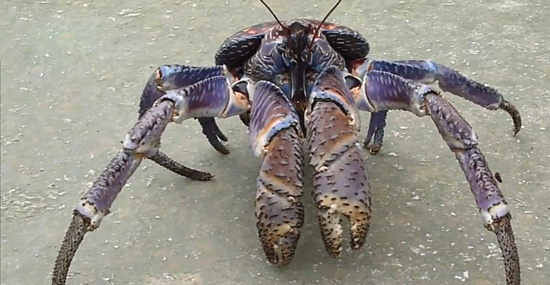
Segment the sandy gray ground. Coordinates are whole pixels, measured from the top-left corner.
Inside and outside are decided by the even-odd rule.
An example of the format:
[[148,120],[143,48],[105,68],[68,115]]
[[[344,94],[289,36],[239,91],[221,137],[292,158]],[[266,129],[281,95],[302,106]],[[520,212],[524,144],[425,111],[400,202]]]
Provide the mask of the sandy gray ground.
[[[219,155],[207,143],[194,120],[170,126],[164,137],[164,151],[188,165],[216,174],[214,182],[195,182],[181,178],[146,160],[114,204],[113,214],[107,217],[99,230],[87,235],[72,265],[70,284],[423,284],[503,284],[504,275],[495,236],[483,228],[472,196],[459,167],[429,119],[402,112],[392,112],[387,130],[386,143],[381,155],[368,157],[375,212],[367,245],[358,252],[347,252],[341,260],[330,259],[323,249],[309,193],[305,195],[307,217],[296,258],[288,268],[276,268],[267,264],[257,238],[253,210],[255,179],[260,163],[248,148],[246,131],[237,118],[218,121],[230,140],[231,155]],[[211,65],[216,48],[228,36],[242,27],[271,19],[271,15],[256,1],[2,1],[0,22],[2,31],[1,164],[1,284],[47,284],[57,251],[76,202],[120,147],[119,142],[136,120],[136,108],[143,85],[156,66],[167,63]],[[359,29],[370,41],[372,57],[392,59],[432,59],[450,66],[479,81],[495,86],[522,112],[525,127],[517,138],[512,136],[510,117],[504,111],[492,112],[453,96],[448,96],[475,128],[491,168],[503,175],[502,188],[510,204],[522,264],[524,284],[545,284],[550,276],[550,181],[548,140],[550,129],[550,50],[550,4],[547,0],[489,1],[352,1],[346,0],[329,19]],[[333,1],[268,1],[281,18],[307,17],[323,18]],[[361,115],[365,125],[369,114]]]

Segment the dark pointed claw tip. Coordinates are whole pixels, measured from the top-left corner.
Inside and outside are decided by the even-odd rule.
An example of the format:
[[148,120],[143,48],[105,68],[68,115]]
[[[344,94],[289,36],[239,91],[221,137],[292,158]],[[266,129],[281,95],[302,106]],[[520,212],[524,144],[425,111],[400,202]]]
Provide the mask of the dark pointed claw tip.
[[192,180],[201,181],[206,181],[211,180],[215,176],[209,173],[197,170],[187,167],[171,158],[167,155],[160,150],[158,153],[148,158],[163,167],[175,173],[188,178]]
[[226,147],[220,142],[216,139],[215,141],[209,139],[209,141],[212,147],[220,153],[226,155],[230,153],[229,149]]
[[508,214],[497,221],[493,223],[494,228],[493,231],[495,234],[502,252],[506,276],[506,284],[511,285],[519,285],[521,282],[521,273],[519,257],[516,244],[514,235],[510,221],[512,215]]
[[228,147],[224,146],[220,140],[225,141],[227,141],[227,137],[225,137],[219,130],[215,130],[212,132],[202,131],[206,135],[207,139],[212,147],[219,152],[223,154],[228,154],[231,152],[226,148]]
[[513,128],[514,134],[515,137],[518,134],[522,127],[522,121],[521,116],[519,112],[516,107],[506,100],[503,100],[499,107],[501,109],[507,112],[512,117],[514,126]]
[[225,142],[229,141],[228,140],[228,138],[217,128],[216,127],[215,134],[220,140],[221,140]]
[[286,233],[284,236],[275,237],[271,234],[268,233],[260,234],[260,237],[263,249],[268,262],[274,265],[278,265],[285,266],[290,264],[293,259],[297,245],[300,235],[300,233],[296,231]]
[[220,142],[220,140],[225,142],[229,139],[222,133],[213,117],[202,117],[197,119],[202,127],[202,132],[207,138],[211,146],[219,152],[223,154],[230,154],[229,150]]
[[369,145],[369,142],[365,141],[363,144],[363,147],[368,150],[371,155],[375,155],[379,153],[380,151],[382,146],[377,144],[375,144]]
[[75,255],[78,248],[89,228],[91,223],[90,219],[82,215],[78,211],[74,211],[72,219],[58,253],[55,263],[52,275],[52,284],[61,285],[66,284],[67,275],[73,258]]

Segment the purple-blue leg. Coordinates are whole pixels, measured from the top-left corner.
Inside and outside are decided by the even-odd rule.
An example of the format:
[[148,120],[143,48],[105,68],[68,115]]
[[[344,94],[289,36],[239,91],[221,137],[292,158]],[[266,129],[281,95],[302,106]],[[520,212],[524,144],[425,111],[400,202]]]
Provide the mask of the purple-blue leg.
[[470,125],[448,101],[428,86],[417,82],[405,79],[392,73],[377,71],[372,70],[363,77],[363,85],[359,88],[352,89],[356,106],[361,110],[376,112],[387,110],[407,110],[421,117],[427,115],[431,117],[443,139],[454,153],[468,181],[482,218],[483,225],[489,230],[496,234],[503,255],[507,284],[512,285],[520,285],[520,262],[510,221],[511,215],[503,195],[481,151],[478,147],[477,136]]
[[[509,113],[512,118],[514,126],[513,129],[515,136],[521,129],[521,116],[515,107],[511,104],[495,89],[472,80],[464,76],[457,71],[445,66],[431,61],[417,60],[408,60],[392,61],[363,59],[352,64],[353,73],[360,77],[371,71],[382,71],[391,73],[407,79],[427,84],[438,82],[440,88],[444,91],[459,96],[476,104],[491,110],[501,109]],[[378,127],[385,119],[387,114],[379,114],[375,113],[371,118],[368,134],[375,133],[375,138],[374,143],[369,146],[370,138],[368,135],[364,142],[366,147],[370,149],[372,154],[373,147],[377,151],[381,145],[383,133],[383,128]],[[377,144],[376,135],[380,136],[380,145]],[[374,125],[375,130],[371,130],[371,125]]]
[[59,251],[55,264],[52,276],[52,285],[65,284],[68,271],[72,260],[85,234],[98,228],[103,218],[110,213],[110,207],[122,189],[141,163],[144,158],[148,158],[177,173],[198,180],[208,180],[212,178],[211,174],[187,168],[174,161],[160,151],[160,144],[161,136],[170,122],[180,123],[185,119],[197,117],[226,117],[238,115],[249,111],[250,105],[247,95],[233,90],[228,79],[224,76],[214,76],[190,85],[185,88],[168,90],[152,104],[140,117],[137,122],[124,138],[122,149],[101,174],[77,205],[73,213],[73,218]]
[[[231,78],[231,76],[223,66],[207,67],[197,67],[181,65],[165,65],[160,67],[151,75],[144,88],[141,98],[138,112],[140,117],[151,107],[154,102],[164,95],[166,91],[176,89],[187,87],[205,79],[217,76],[227,76]],[[202,132],[207,138],[210,144],[219,152],[223,154],[229,154],[229,150],[220,141],[228,141],[227,137],[222,133],[213,117],[199,117],[198,120],[202,128]]]
[[[384,129],[386,125],[386,121],[388,110],[383,111],[371,113],[367,134],[363,142],[363,146],[368,149],[371,154],[376,154],[380,151],[383,141],[384,133]],[[372,144],[369,144],[373,138],[374,135],[374,139]]]

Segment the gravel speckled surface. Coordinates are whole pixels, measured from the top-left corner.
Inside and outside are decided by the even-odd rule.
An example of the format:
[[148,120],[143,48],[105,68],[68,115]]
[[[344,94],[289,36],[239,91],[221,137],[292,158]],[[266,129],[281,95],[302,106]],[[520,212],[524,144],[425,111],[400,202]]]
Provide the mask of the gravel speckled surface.
[[[367,155],[372,187],[373,219],[366,247],[357,252],[346,251],[342,260],[331,259],[324,251],[307,182],[305,198],[306,222],[294,262],[281,269],[267,264],[257,237],[253,213],[255,181],[260,164],[248,147],[247,132],[238,118],[217,121],[229,140],[230,155],[224,156],[213,150],[201,133],[198,123],[192,120],[170,126],[163,138],[163,150],[186,165],[216,174],[212,182],[195,182],[180,177],[146,160],[112,206],[113,213],[104,220],[100,229],[87,235],[71,266],[69,284],[492,284],[504,284],[504,272],[495,236],[483,228],[474,200],[458,164],[430,120],[398,111],[390,113],[384,148],[378,156]],[[148,77],[160,64],[212,65],[215,51],[224,39],[245,26],[273,19],[259,1],[26,1],[1,1],[1,219],[1,285],[48,284],[53,263],[76,202],[118,150],[122,138],[136,120],[138,99]],[[525,128],[513,138],[511,118],[503,111],[489,111],[451,95],[447,96],[474,128],[492,170],[501,174],[505,183],[500,184],[513,213],[512,221],[520,254],[524,284],[545,284],[550,277],[550,87],[550,32],[550,4],[547,0],[459,1],[355,1],[345,0],[328,20],[355,28],[371,42],[371,57],[389,59],[431,59],[461,71],[469,77],[497,88],[521,111]],[[279,18],[322,18],[332,5],[332,1],[269,1]],[[363,136],[369,115],[363,112]]]

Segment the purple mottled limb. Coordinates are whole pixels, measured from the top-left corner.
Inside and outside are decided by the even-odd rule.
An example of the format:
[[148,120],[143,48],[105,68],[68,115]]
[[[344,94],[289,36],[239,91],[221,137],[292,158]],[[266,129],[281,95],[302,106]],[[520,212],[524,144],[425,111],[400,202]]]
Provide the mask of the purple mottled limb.
[[503,255],[507,284],[520,285],[520,263],[514,236],[510,222],[511,215],[506,202],[494,176],[489,168],[488,164],[477,144],[477,136],[469,124],[447,100],[435,94],[426,94],[426,99],[428,111],[439,132],[455,155],[465,175],[475,199],[482,218],[483,225],[490,231],[495,232]]
[[504,99],[504,97],[495,89],[486,85],[477,82],[466,77],[455,70],[441,64],[432,61],[420,60],[403,60],[395,61],[371,60],[365,62],[367,70],[375,70],[388,72],[407,79],[428,84],[436,82],[443,91],[449,92],[490,110],[494,110],[501,109],[509,113],[512,118],[514,125],[514,135],[520,131],[522,123],[520,114],[514,106]]
[[185,87],[191,85],[208,78],[216,76],[222,76],[226,74],[226,72],[223,66],[209,67],[199,67],[180,65],[175,64],[173,65],[164,65],[157,68],[150,77],[145,86],[140,101],[139,112],[139,117],[142,117],[148,109],[152,107],[154,103],[164,95],[166,91]]
[[155,105],[147,111],[145,115],[140,119],[128,133],[123,141],[123,150],[118,153],[111,161],[92,186],[77,205],[76,210],[82,215],[91,220],[90,230],[97,228],[100,224],[103,217],[109,214],[111,206],[119,193],[140,164],[143,158],[157,154],[160,147],[160,136],[170,121],[174,107],[174,102],[169,100],[164,100]]
[[250,119],[249,137],[250,145],[256,156],[263,159],[256,185],[255,215],[257,219],[257,230],[266,257],[271,264],[288,265],[293,259],[300,235],[300,231],[304,221],[304,208],[300,200],[303,192],[302,137],[298,116],[291,103],[285,96],[279,87],[267,81],[260,81],[255,88]]
[[79,213],[91,220],[89,231],[98,228],[103,218],[110,213],[110,207],[120,192],[142,161],[143,155],[138,155],[124,151],[120,151],[117,155],[109,164],[78,204],[76,208]]
[[373,113],[390,110],[404,110],[409,111],[419,116],[425,116],[426,112],[423,107],[424,103],[423,100],[425,95],[429,93],[437,93],[428,86],[417,82],[408,80],[388,72],[378,71],[371,71],[364,76],[361,88],[352,89],[353,94],[357,108],[360,110],[368,111]]
[[[369,124],[365,138],[363,142],[363,146],[368,149],[371,154],[375,154],[379,153],[383,143],[384,131],[386,124],[386,120],[388,112],[387,110],[383,111],[371,113]],[[371,145],[370,143],[373,138],[374,137],[373,143]]]
[[[144,158],[149,158],[164,167],[178,174],[197,180],[208,180],[212,178],[211,174],[189,168],[175,161],[160,151],[161,137],[168,124],[174,121],[174,117],[181,119],[183,116],[182,111],[194,112],[193,108],[203,108],[198,112],[203,112],[206,106],[192,102],[193,96],[180,96],[181,94],[168,91],[149,108],[127,134],[123,141],[123,148],[111,161],[78,203],[74,211],[73,219],[67,231],[57,257],[52,276],[52,284],[65,284],[70,264],[85,234],[98,228],[103,218],[110,213],[110,208],[120,192],[141,163]],[[220,113],[229,114],[234,111],[238,103],[227,97],[229,101]],[[219,104],[212,104],[214,109],[213,113],[220,111]]]
[[[195,84],[201,81],[209,78],[222,76],[232,80],[234,79],[224,66],[206,67],[199,67],[180,65],[165,65],[158,68],[150,77],[145,86],[140,100],[139,111],[139,117],[143,116],[148,109],[169,90],[184,88]],[[222,133],[213,117],[199,117],[198,120],[201,126],[203,133],[211,145],[219,152],[223,154],[228,154],[229,150],[220,141],[227,141],[227,137]]]
[[163,98],[169,99],[174,101],[176,106],[175,114],[172,119],[175,123],[179,124],[187,119],[197,117],[219,117],[224,118],[239,115],[246,112],[250,109],[250,103],[248,99],[248,94],[244,94],[240,92],[233,91],[227,78],[223,76],[216,76],[198,82],[192,85],[183,88],[167,91]]
[[511,217],[506,201],[481,151],[478,147],[477,136],[470,125],[449,102],[428,86],[418,82],[406,79],[392,73],[374,70],[365,74],[362,88],[351,88],[357,108],[372,112],[378,112],[386,110],[406,110],[412,112],[421,117],[427,115],[431,117],[443,139],[454,153],[467,179],[479,210],[485,227],[496,234],[503,255],[507,284],[520,285],[520,271],[519,258],[510,221]]
[[[429,87],[417,82],[408,80],[388,72],[373,70],[363,75],[363,82],[360,88],[352,88],[352,92],[358,109],[371,112],[371,116],[366,136],[363,142],[363,146],[372,154],[377,154],[382,147],[384,132],[388,110],[408,110],[419,116],[424,116],[425,112],[422,108],[422,98],[426,93],[435,92]],[[370,143],[374,135],[374,140],[372,144]]]

